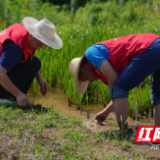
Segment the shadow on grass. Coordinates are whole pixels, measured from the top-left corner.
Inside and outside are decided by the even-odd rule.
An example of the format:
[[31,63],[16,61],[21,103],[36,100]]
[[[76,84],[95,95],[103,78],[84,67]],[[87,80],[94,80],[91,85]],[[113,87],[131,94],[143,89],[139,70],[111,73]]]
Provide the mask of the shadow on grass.
[[26,107],[21,107],[15,102],[11,102],[13,103],[0,103],[0,106],[4,106],[6,108],[10,108],[12,110],[21,109],[23,112],[28,113],[33,112],[37,114],[43,113],[47,113],[50,112],[50,108],[43,107],[41,104],[34,105],[36,104],[31,104],[30,106]]
[[133,127],[129,127],[128,130],[128,136],[126,137],[121,136],[121,131],[119,130],[113,130],[111,129],[108,131],[103,132],[99,133],[101,136],[105,136],[106,137],[110,140],[113,140],[124,141],[124,140],[132,143],[132,144],[144,146],[145,145],[150,146],[153,144],[151,143],[135,143],[134,141],[136,134],[138,126],[131,126]]
[[125,140],[132,142],[134,139],[136,132],[135,126],[128,128],[128,133],[126,137],[122,137],[124,136],[121,134],[123,132],[118,129],[115,130],[115,128],[113,131],[112,126],[108,131],[100,132],[98,134],[106,137],[110,140],[115,140],[116,139],[121,141],[122,139],[122,141]]

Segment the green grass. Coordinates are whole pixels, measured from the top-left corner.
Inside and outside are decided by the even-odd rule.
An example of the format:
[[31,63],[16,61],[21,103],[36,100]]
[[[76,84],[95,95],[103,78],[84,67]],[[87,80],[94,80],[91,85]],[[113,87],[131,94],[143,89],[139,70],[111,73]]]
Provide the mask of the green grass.
[[[94,133],[86,129],[82,124],[82,120],[77,119],[74,117],[65,117],[59,114],[53,107],[49,108],[38,107],[33,105],[27,108],[20,108],[15,104],[10,104],[6,105],[0,104],[0,159],[4,159],[7,160],[12,159],[21,160],[32,159],[36,160],[43,159],[52,160],[52,159],[56,160],[60,159],[69,160],[73,159],[73,160],[104,159],[129,159],[127,158],[137,159],[138,152],[134,151],[132,155],[129,153],[133,150],[131,146],[131,142],[127,141],[119,141],[117,137],[112,138],[111,135],[102,134],[98,133]],[[144,159],[149,159],[143,154],[138,155]],[[112,151],[108,150],[112,147]]]

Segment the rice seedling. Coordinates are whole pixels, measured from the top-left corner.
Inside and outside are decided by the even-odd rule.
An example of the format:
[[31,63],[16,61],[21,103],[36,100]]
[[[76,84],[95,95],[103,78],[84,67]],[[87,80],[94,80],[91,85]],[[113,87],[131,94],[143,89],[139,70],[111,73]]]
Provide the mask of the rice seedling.
[[[48,83],[52,83],[52,87],[56,86],[57,80],[60,79],[60,82],[64,89],[68,97],[68,101],[70,106],[74,100],[78,103],[78,107],[82,105],[85,102],[80,102],[81,98],[74,91],[75,86],[70,84],[74,83],[70,77],[67,70],[69,62],[73,58],[77,56],[81,56],[88,47],[89,46],[99,41],[101,41],[115,37],[128,34],[132,34],[142,32],[144,32],[144,27],[145,28],[145,32],[149,32],[151,28],[148,23],[148,29],[146,25],[140,24],[145,17],[146,14],[142,14],[141,10],[137,9],[138,5],[137,1],[125,3],[124,8],[117,5],[116,3],[110,1],[102,5],[98,2],[96,8],[94,8],[94,1],[92,5],[86,4],[85,8],[81,8],[84,14],[89,14],[94,9],[99,17],[97,22],[93,25],[90,21],[88,24],[85,24],[85,17],[81,18],[80,17],[81,12],[80,13],[78,9],[75,13],[75,17],[73,21],[68,21],[71,25],[66,24],[60,27],[59,32],[63,40],[64,44],[63,48],[59,51],[47,49],[41,52],[38,51],[36,54],[41,59],[43,59],[42,64],[42,70],[46,80],[48,79]],[[95,82],[97,83],[90,84],[88,89],[89,103],[93,102],[95,98],[95,89],[100,95],[105,107],[110,100],[107,87],[102,87],[105,86],[99,83],[101,82]],[[150,82],[151,76],[147,77],[140,86],[146,86],[146,85],[150,86]],[[75,25],[75,23],[79,23],[80,21],[84,26],[88,25],[87,29],[81,26]],[[101,30],[105,24],[106,26],[106,30]],[[129,12],[123,12],[128,9],[126,8],[130,8]],[[86,12],[86,8],[90,9],[88,13]],[[116,18],[120,19],[118,23],[115,19]],[[159,21],[154,25],[158,26]],[[82,100],[83,101],[85,100],[85,94]],[[118,14],[117,10],[123,14]],[[105,21],[107,16],[107,26]],[[61,12],[57,15],[63,15]],[[50,51],[54,54],[51,56]],[[62,23],[58,24],[58,28]],[[46,52],[45,57],[43,52]],[[36,91],[34,88],[34,95]],[[155,4],[158,4],[157,0]],[[141,5],[140,8],[144,8]],[[98,91],[96,88],[98,85]],[[146,6],[149,4],[147,2]],[[134,30],[132,29],[134,25]],[[45,5],[48,7],[46,3]],[[58,58],[54,59],[58,56]],[[52,6],[49,7],[52,8]],[[104,93],[107,92],[107,94]],[[132,101],[129,102],[132,103]]]
[[74,96],[76,100],[77,108],[78,109],[82,111],[83,99],[83,95],[79,95],[74,89]]
[[108,86],[105,86],[105,85],[101,83],[99,86],[99,89],[101,94],[101,98],[104,105],[105,108],[107,104],[111,101],[110,96],[109,90]]

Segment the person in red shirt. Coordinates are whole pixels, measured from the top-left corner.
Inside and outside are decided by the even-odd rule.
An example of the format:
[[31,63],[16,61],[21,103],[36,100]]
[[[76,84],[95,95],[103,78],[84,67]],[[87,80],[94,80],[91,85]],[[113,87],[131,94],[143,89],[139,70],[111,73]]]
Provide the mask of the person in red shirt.
[[63,42],[56,32],[56,29],[53,23],[46,19],[43,19],[39,21],[36,19],[31,17],[27,17],[22,20],[23,24],[17,23],[10,26],[4,30],[0,32],[0,99],[15,99],[20,107],[26,107],[30,105],[30,102],[26,94],[35,76],[41,89],[42,95],[45,95],[47,92],[47,84],[40,74],[41,62],[37,57],[33,56],[36,50],[40,49],[45,46],[49,46],[55,49],[59,49],[63,46]]
[[127,118],[129,111],[128,94],[130,90],[140,84],[148,75],[153,74],[151,89],[151,102],[154,107],[154,126],[160,126],[160,82],[160,37],[152,33],[146,33],[144,34],[138,34],[128,35],[112,39],[97,43],[89,47],[85,52],[82,57],[74,58],[70,63],[69,68],[69,72],[71,76],[75,78],[76,91],[80,94],[84,94],[87,88],[89,83],[99,79],[104,83],[109,86],[111,101],[106,107],[93,118],[93,120],[97,120],[98,124],[102,124],[102,119],[104,119],[114,110],[116,115],[118,125],[121,130],[123,129],[123,134],[124,136],[128,134]]

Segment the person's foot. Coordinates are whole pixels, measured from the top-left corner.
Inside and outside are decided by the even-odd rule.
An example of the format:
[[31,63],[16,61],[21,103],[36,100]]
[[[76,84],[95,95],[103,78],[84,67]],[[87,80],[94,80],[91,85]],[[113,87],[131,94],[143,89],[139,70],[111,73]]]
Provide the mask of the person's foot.
[[7,99],[0,99],[0,103],[4,103],[3,104],[7,103],[11,103],[13,102]]
[[16,103],[16,98],[12,97],[8,97],[10,98],[6,98],[11,101],[15,101]]

